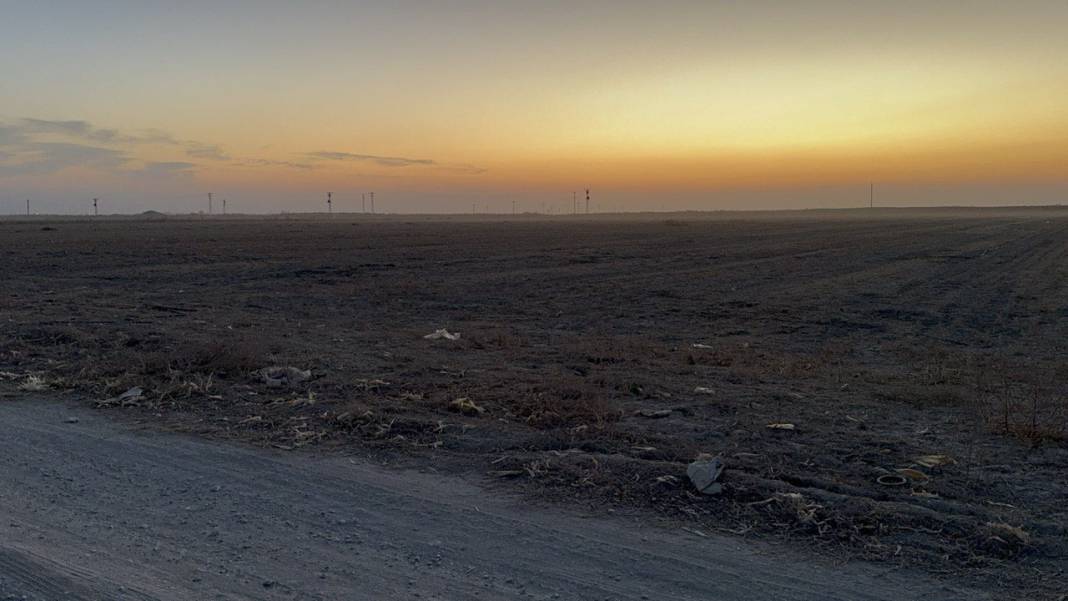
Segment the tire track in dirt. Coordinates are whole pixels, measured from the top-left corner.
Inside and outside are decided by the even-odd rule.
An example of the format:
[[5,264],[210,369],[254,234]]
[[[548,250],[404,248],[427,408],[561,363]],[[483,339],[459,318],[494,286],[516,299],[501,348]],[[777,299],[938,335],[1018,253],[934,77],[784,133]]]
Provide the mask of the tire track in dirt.
[[738,540],[682,536],[625,519],[586,519],[570,514],[516,505],[516,500],[491,495],[468,483],[438,476],[386,471],[358,460],[272,453],[206,443],[176,436],[128,433],[89,412],[41,400],[0,404],[0,416],[13,434],[0,440],[0,450],[8,458],[0,467],[0,576],[8,594],[48,600],[225,598],[230,599],[481,599],[661,599],[860,600],[981,598],[919,577],[861,565],[832,568],[767,549],[758,551]]

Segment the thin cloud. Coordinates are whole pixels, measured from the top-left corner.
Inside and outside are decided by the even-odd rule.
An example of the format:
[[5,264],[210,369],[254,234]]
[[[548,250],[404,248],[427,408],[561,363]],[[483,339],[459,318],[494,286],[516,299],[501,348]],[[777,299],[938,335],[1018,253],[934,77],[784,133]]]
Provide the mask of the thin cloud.
[[195,163],[175,161],[169,162],[151,162],[146,164],[140,171],[141,173],[153,175],[187,174],[197,167]]
[[5,149],[3,162],[0,166],[0,175],[34,175],[51,173],[72,167],[84,167],[103,170],[116,170],[132,160],[127,154],[115,149],[72,143],[50,142],[24,142]]
[[[10,120],[0,120],[0,176],[41,175],[76,167],[138,175],[154,174],[161,175],[191,174],[198,166],[198,162],[229,162],[233,160],[221,146],[193,140],[180,139],[162,130],[150,129],[131,131],[98,127],[86,120],[53,120],[33,118],[21,118]],[[170,147],[197,162],[179,161],[149,162],[141,165],[137,158],[139,148],[144,146]]]
[[25,118],[20,120],[23,130],[32,133],[57,133],[76,137],[92,139],[92,138],[107,139],[113,138],[117,132],[113,130],[95,130],[88,122],[79,120],[46,120],[31,118]]
[[21,129],[17,127],[0,123],[0,149],[6,146],[26,142],[26,137],[25,132]]
[[397,167],[434,165],[438,164],[434,160],[426,159],[416,159],[400,157],[391,157],[332,151],[318,151],[316,152],[307,153],[307,156],[319,160],[345,161],[360,162],[368,162],[387,167]]
[[100,144],[118,147],[118,151],[122,152],[135,146],[148,145],[170,146],[182,150],[187,157],[208,161],[228,161],[232,159],[220,146],[193,140],[183,140],[159,129],[151,129],[128,132],[110,128],[100,128],[85,120],[51,120],[32,118],[23,118],[7,123],[0,123],[0,150],[6,148],[9,152],[37,143],[58,142],[92,145]]
[[148,130],[137,133],[127,133],[111,128],[97,128],[87,121],[79,120],[47,120],[31,118],[24,118],[19,121],[21,130],[29,134],[52,134],[99,143],[118,144],[150,144],[181,145],[185,143],[178,140],[169,134],[158,130]]
[[238,160],[236,164],[243,166],[248,166],[257,167],[261,166],[276,167],[284,167],[305,170],[317,169],[316,165],[307,163],[288,161],[251,158]]
[[486,169],[468,164],[457,164],[443,163],[430,159],[419,159],[362,154],[334,151],[318,151],[305,154],[311,159],[323,161],[342,161],[370,163],[385,167],[410,167],[414,166],[431,167],[445,171],[473,174],[485,173]]
[[[86,120],[53,120],[33,118],[0,121],[0,176],[47,174],[69,168],[77,167],[137,175],[190,175],[203,163],[216,162],[241,167],[266,167],[305,170],[317,169],[327,162],[351,162],[389,168],[422,168],[445,172],[468,174],[481,174],[487,170],[468,164],[442,163],[432,159],[377,155],[325,150],[298,155],[307,160],[278,160],[255,158],[233,158],[219,145],[178,138],[164,131],[154,129],[130,131],[99,127]],[[141,146],[159,146],[170,147],[188,157],[190,161],[163,161],[143,163],[138,159]]]
[[194,158],[221,161],[227,161],[231,158],[220,146],[192,141],[184,143],[186,155]]

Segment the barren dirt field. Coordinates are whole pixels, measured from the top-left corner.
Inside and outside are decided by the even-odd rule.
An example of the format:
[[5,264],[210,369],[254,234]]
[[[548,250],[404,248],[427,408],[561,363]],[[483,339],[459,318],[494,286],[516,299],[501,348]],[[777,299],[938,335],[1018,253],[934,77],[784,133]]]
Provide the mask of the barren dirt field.
[[[0,387],[11,398],[23,391],[63,390],[123,420],[289,450],[370,454],[403,465],[474,474],[535,501],[634,511],[670,527],[779,541],[834,558],[898,563],[982,587],[1007,598],[1064,599],[1068,566],[1068,362],[1068,209],[877,211],[536,219],[366,217],[0,221]],[[687,479],[687,465],[704,452],[724,461],[720,495],[701,495]],[[263,378],[257,371],[270,366],[295,366],[293,380]],[[423,338],[441,327],[461,335],[459,340]]]

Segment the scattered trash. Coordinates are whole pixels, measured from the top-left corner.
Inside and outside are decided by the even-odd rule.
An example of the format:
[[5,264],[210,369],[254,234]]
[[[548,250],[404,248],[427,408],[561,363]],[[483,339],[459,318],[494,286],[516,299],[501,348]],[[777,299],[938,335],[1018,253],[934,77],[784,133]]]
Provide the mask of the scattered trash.
[[931,468],[940,467],[946,465],[957,464],[956,460],[946,455],[924,455],[914,459],[915,463],[924,467]]
[[930,477],[926,474],[917,470],[909,468],[895,470],[896,472],[914,482],[926,482],[930,480]]
[[781,493],[776,493],[771,498],[764,501],[749,503],[748,506],[766,506],[774,504],[778,506],[780,511],[784,512],[792,518],[801,523],[815,526],[819,532],[823,533],[823,526],[818,518],[823,506],[807,499],[800,493]]
[[316,398],[314,392],[308,390],[307,397],[297,397],[289,401],[288,404],[292,406],[312,406],[316,404]]
[[710,349],[715,348],[712,346],[707,344],[701,343],[693,343],[691,346],[696,349]]
[[422,337],[428,340],[433,340],[444,339],[452,341],[458,341],[461,337],[461,333],[451,333],[446,329],[442,328]]
[[674,476],[670,475],[661,475],[655,479],[655,482],[659,484],[665,484],[674,485],[678,483],[678,478]]
[[354,386],[359,389],[364,391],[379,390],[384,387],[388,387],[390,383],[381,379],[358,379],[354,381]]
[[312,374],[310,370],[303,370],[290,366],[271,366],[255,372],[268,387],[275,388],[289,387],[300,383],[310,379]]
[[768,429],[781,430],[796,430],[795,424],[791,423],[771,423],[766,426]]
[[97,406],[105,407],[116,406],[124,407],[137,405],[139,401],[143,399],[144,392],[141,387],[133,387],[118,395],[97,403]]
[[634,415],[637,416],[655,419],[668,417],[673,412],[669,409],[656,410],[650,409],[642,409],[634,412]]
[[885,474],[880,476],[876,480],[877,483],[884,486],[893,487],[905,486],[910,482],[905,476],[898,474]]
[[721,494],[723,487],[717,481],[724,469],[724,463],[720,458],[702,454],[687,467],[687,475],[697,490],[704,494],[713,495]]
[[700,394],[710,395],[714,394],[714,390],[710,388],[700,386],[696,386],[693,393]]
[[485,412],[484,408],[476,404],[467,397],[463,397],[452,401],[449,405],[449,409],[455,411],[468,415],[479,415]]
[[23,382],[18,385],[18,390],[29,392],[37,392],[47,390],[51,387],[49,385],[42,377],[35,375],[29,375]]

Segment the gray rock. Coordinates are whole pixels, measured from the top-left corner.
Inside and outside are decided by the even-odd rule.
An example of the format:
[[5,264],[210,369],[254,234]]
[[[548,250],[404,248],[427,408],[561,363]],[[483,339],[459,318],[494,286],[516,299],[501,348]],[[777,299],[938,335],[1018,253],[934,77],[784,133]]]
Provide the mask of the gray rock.
[[722,493],[722,484],[717,482],[724,468],[724,463],[720,458],[716,457],[701,456],[687,467],[687,475],[697,490],[704,494],[715,495]]

